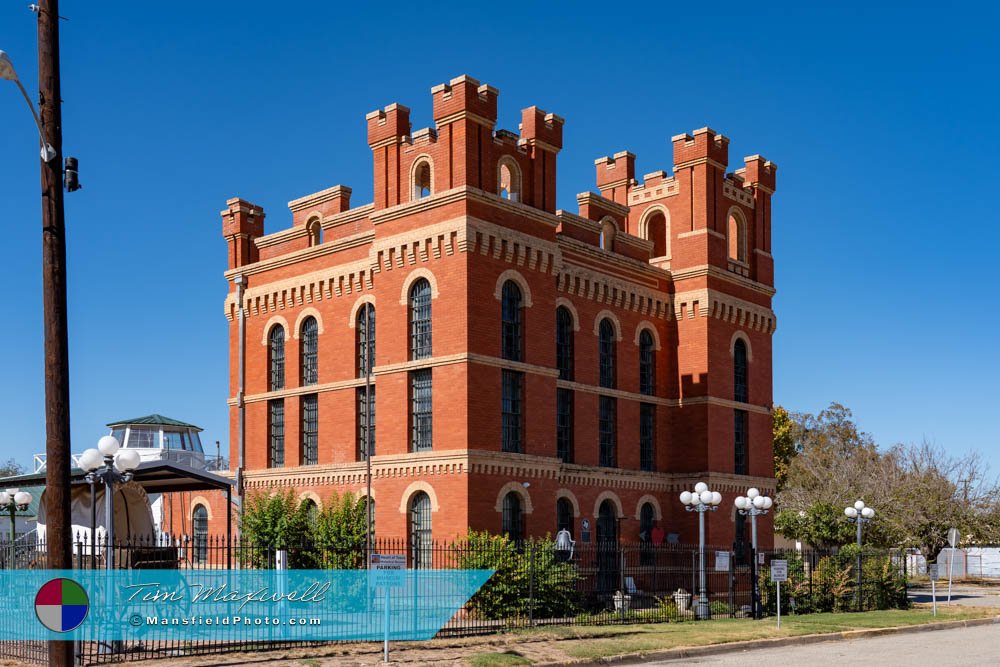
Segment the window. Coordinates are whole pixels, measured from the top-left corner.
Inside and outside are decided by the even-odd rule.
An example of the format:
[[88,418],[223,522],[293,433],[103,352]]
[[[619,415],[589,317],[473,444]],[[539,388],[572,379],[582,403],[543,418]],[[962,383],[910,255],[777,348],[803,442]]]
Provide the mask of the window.
[[573,534],[573,524],[574,514],[572,504],[568,498],[563,497],[557,500],[556,509],[557,509],[556,516],[557,523],[556,528],[557,533],[562,530],[566,530]]
[[640,332],[639,341],[639,369],[640,393],[648,395],[655,395],[655,376],[656,372],[655,363],[655,345],[653,336],[648,329],[644,329]]
[[409,520],[410,548],[411,567],[415,569],[430,568],[432,564],[433,547],[432,534],[431,502],[427,493],[420,491],[413,496],[410,502]]
[[747,428],[748,414],[745,410],[734,410],[734,442],[735,474],[749,474],[748,465]]
[[269,343],[269,367],[270,371],[269,382],[269,390],[274,391],[279,390],[284,388],[285,365],[285,332],[283,327],[279,325],[275,325],[271,330],[268,337]]
[[[366,390],[364,386],[357,389],[358,419],[358,433],[357,440],[359,460],[365,460],[366,456],[364,443],[369,436],[368,451],[372,456],[376,454],[375,440],[376,432],[375,410],[376,402],[376,387],[372,384],[369,388],[368,402],[366,399]],[[371,424],[370,432],[368,426],[369,420]],[[369,404],[370,408],[366,409]]]
[[428,451],[432,449],[432,381],[431,368],[411,372],[411,447],[413,451]]
[[602,544],[617,543],[618,539],[617,511],[614,503],[610,499],[606,499],[600,504],[597,522],[597,543]]
[[741,262],[747,262],[747,236],[746,223],[740,214],[734,212],[729,216],[728,225],[728,247],[729,259]]
[[498,181],[498,192],[501,197],[513,201],[520,201],[521,177],[519,167],[509,158],[501,160],[499,168]]
[[317,319],[309,317],[302,323],[301,334],[301,372],[302,376],[301,381],[303,386],[315,384],[318,382],[318,328]]
[[640,552],[640,565],[647,566],[654,564],[655,556],[652,546],[652,533],[655,522],[655,513],[653,505],[647,502],[640,507],[639,528]]
[[309,526],[315,526],[317,522],[319,514],[319,509],[315,501],[310,498],[304,498],[301,503],[299,510],[304,517]]
[[523,361],[522,291],[514,281],[508,280],[502,286],[502,322],[501,326],[502,342],[502,358],[515,361]]
[[608,388],[615,388],[616,384],[616,333],[615,328],[610,319],[606,318],[599,323],[599,355],[600,377],[600,386]]
[[745,343],[742,339],[737,338],[734,344],[733,352],[734,364],[734,400],[740,402],[748,402],[748,389],[747,348]]
[[268,401],[269,413],[269,467],[283,467],[284,463],[284,399],[273,399]]
[[745,565],[747,562],[747,550],[751,545],[747,544],[746,535],[746,517],[738,512],[734,515],[735,529],[734,543],[733,548],[736,556],[735,560],[737,565]]
[[192,529],[193,537],[192,554],[194,563],[203,564],[207,562],[208,542],[208,513],[207,508],[203,505],[199,504],[194,507],[192,518]]
[[523,393],[524,373],[505,369],[502,372],[502,451],[519,453],[523,452]]
[[421,199],[432,195],[432,175],[430,163],[426,160],[421,160],[415,167],[413,171],[413,200]]
[[556,358],[559,371],[559,378],[563,380],[573,380],[574,362],[574,331],[573,318],[568,308],[561,306],[556,310]]
[[424,278],[420,278],[411,285],[409,300],[410,304],[410,329],[411,339],[410,343],[411,360],[429,358],[432,353],[431,287],[430,282]]
[[515,492],[511,491],[504,496],[502,510],[502,531],[512,542],[519,543],[524,539],[522,503],[519,495]]
[[557,389],[556,421],[557,431],[557,456],[563,463],[572,463],[574,450],[574,395],[572,391],[567,389]]
[[653,471],[656,469],[655,462],[655,437],[656,405],[643,403],[640,406],[640,469],[644,471]]
[[607,218],[601,222],[599,242],[601,248],[609,251],[613,250],[614,239],[616,231],[616,225],[609,219]]
[[375,335],[376,331],[375,322],[376,313],[374,305],[370,303],[364,303],[358,311],[356,322],[358,357],[358,376],[363,377],[370,373],[373,369],[375,361],[376,343]]
[[666,217],[661,210],[653,210],[646,219],[643,231],[645,239],[653,242],[652,257],[656,258],[669,256],[669,252],[668,225]]
[[309,223],[307,230],[308,230],[309,245],[312,246],[320,245],[322,242],[322,227],[319,220],[314,220]]
[[302,425],[301,429],[302,447],[301,455],[302,465],[316,465],[318,461],[318,398],[316,394],[304,395],[301,400],[301,421]]
[[616,399],[601,395],[599,407],[599,466],[612,467],[616,466]]

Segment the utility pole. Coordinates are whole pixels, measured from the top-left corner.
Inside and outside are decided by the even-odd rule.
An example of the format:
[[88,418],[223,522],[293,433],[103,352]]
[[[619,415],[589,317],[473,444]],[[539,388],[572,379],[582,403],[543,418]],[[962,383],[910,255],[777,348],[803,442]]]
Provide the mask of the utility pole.
[[[47,565],[51,569],[71,569],[70,482],[70,431],[65,229],[63,193],[58,0],[38,0],[39,107],[44,139],[55,149],[56,157],[48,162],[41,161],[43,264],[44,346],[45,370]],[[49,666],[54,667],[70,667],[74,662],[73,643],[68,641],[49,641]]]

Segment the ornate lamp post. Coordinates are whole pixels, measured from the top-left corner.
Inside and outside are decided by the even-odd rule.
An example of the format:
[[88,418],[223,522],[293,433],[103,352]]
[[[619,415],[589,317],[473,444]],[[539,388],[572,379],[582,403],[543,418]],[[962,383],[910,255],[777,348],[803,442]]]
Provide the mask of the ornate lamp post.
[[15,541],[16,533],[16,511],[22,511],[26,510],[32,501],[32,496],[29,492],[21,491],[16,488],[11,488],[4,491],[0,491],[0,510],[9,512],[10,522],[10,568],[14,570],[16,562],[16,545]]
[[685,491],[680,494],[680,500],[685,506],[686,511],[699,513],[699,593],[695,610],[697,619],[707,619],[711,616],[707,593],[704,549],[705,545],[705,512],[716,511],[723,498],[719,492],[710,491],[707,484],[703,482],[698,482],[695,487],[694,491]]
[[766,515],[774,503],[771,498],[760,494],[758,488],[749,488],[746,496],[740,496],[735,499],[734,503],[738,513],[745,516],[749,515],[751,519],[752,537],[752,565],[753,613],[754,618],[758,619],[762,617],[757,566],[757,515]]
[[846,507],[844,511],[849,521],[856,523],[856,535],[858,551],[857,560],[857,590],[856,595],[858,608],[860,611],[862,598],[861,594],[863,582],[862,569],[862,556],[861,552],[862,544],[862,530],[863,524],[869,522],[874,518],[875,512],[873,508],[867,507],[862,500],[857,500],[853,506]]
[[138,453],[130,449],[121,450],[119,441],[109,434],[99,440],[97,449],[86,449],[79,459],[80,466],[87,474],[85,479],[91,484],[102,483],[105,487],[106,525],[106,569],[114,568],[114,522],[113,507],[114,485],[131,481],[134,469],[140,464],[140,458]]

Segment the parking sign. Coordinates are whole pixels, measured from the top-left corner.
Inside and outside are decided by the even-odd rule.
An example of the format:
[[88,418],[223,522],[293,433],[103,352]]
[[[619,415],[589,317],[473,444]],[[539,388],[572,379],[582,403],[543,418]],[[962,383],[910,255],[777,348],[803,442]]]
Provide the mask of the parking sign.
[[777,582],[787,582],[787,560],[772,560],[770,565],[771,569],[771,580]]

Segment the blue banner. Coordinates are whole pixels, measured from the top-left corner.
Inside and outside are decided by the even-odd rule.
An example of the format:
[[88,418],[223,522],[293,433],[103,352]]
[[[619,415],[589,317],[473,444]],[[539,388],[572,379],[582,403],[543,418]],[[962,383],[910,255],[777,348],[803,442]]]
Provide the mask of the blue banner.
[[467,601],[494,573],[487,570],[205,570],[0,570],[0,589],[3,593],[6,621],[0,625],[0,640],[81,640],[85,641],[150,640],[266,641],[271,640],[382,640],[417,640],[430,639],[458,615]]

